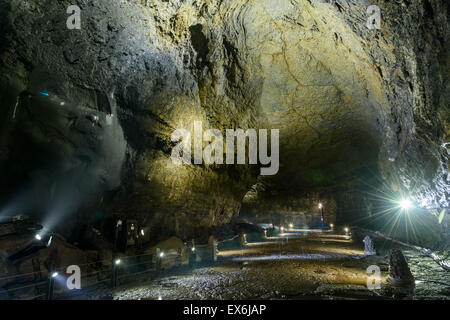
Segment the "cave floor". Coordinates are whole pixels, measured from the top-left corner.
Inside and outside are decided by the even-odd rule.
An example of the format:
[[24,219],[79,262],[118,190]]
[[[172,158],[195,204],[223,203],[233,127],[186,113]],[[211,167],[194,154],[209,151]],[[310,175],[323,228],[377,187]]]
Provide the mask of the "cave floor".
[[[394,290],[384,284],[387,277],[388,267],[386,253],[389,248],[380,248],[381,255],[369,257],[363,256],[363,243],[345,236],[329,233],[270,238],[264,242],[250,243],[243,249],[220,251],[218,264],[207,266],[201,266],[192,270],[177,270],[167,271],[159,277],[139,286],[123,286],[116,289],[112,294],[113,299],[160,299],[164,300],[205,299],[390,299],[395,298],[418,299],[450,299],[450,275],[429,259],[407,250],[402,250],[409,262],[411,270],[416,279],[416,287],[411,290]],[[369,290],[366,285],[369,274],[365,271],[370,264],[380,266],[382,289]]]

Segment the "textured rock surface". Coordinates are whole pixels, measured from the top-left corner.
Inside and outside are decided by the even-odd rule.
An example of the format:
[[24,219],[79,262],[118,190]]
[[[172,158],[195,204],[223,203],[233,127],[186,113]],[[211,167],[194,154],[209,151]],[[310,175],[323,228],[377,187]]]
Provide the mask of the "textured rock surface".
[[[80,237],[80,225],[103,227],[112,214],[135,218],[154,235],[173,234],[188,238],[202,230],[227,224],[239,213],[244,200],[245,212],[315,212],[319,200],[324,202],[330,220],[358,221],[369,213],[374,189],[383,197],[408,194],[422,205],[432,208],[448,207],[449,191],[448,161],[449,114],[448,97],[448,4],[438,0],[384,2],[376,1],[382,11],[382,30],[367,30],[367,1],[231,1],[147,1],[72,1],[82,8],[82,30],[66,30],[66,1],[2,1],[0,64],[0,166],[3,214],[30,211],[45,217],[48,227],[57,227],[76,240]],[[169,135],[176,128],[191,128],[194,120],[202,121],[204,128],[280,128],[280,172],[274,177],[258,177],[259,167],[252,165],[173,165],[169,157],[173,145]],[[427,214],[435,225],[438,218]]]
[[400,250],[396,249],[392,249],[389,253],[389,275],[388,282],[394,285],[414,285],[414,278],[412,275],[408,265],[405,258]]

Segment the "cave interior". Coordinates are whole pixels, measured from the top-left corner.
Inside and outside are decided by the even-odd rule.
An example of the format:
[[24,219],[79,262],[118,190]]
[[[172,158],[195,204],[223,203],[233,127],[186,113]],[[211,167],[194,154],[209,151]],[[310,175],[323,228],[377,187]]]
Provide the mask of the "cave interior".
[[[0,298],[14,299],[30,295],[29,291],[8,291],[19,285],[9,278],[35,272],[44,277],[67,265],[90,265],[84,272],[110,275],[104,269],[148,253],[157,270],[172,263],[162,255],[179,257],[172,264],[205,267],[211,274],[206,283],[215,277],[235,282],[225,269],[241,270],[249,283],[263,274],[268,280],[279,262],[281,286],[260,280],[261,287],[242,287],[231,293],[223,289],[188,291],[192,277],[186,270],[172,271],[181,277],[180,289],[163,293],[163,298],[225,299],[230,298],[345,297],[374,298],[381,295],[365,289],[368,265],[380,265],[384,279],[394,279],[392,262],[403,264],[402,251],[416,280],[415,296],[421,298],[449,299],[450,197],[449,159],[450,155],[449,61],[449,4],[443,0],[397,1],[373,0],[382,13],[380,29],[367,27],[369,1],[277,0],[71,1],[81,9],[81,28],[68,29],[67,1],[0,0],[0,271]],[[142,297],[130,290],[114,290],[114,298],[161,298],[159,285],[151,281]],[[239,130],[249,135],[229,148],[227,130]],[[182,148],[182,161],[174,162],[172,153],[177,144]],[[372,255],[367,253],[366,236],[370,236],[377,251]],[[404,297],[389,290],[381,293],[384,297]],[[146,272],[130,267],[122,275]],[[178,129],[184,132],[183,139],[173,139]],[[342,267],[341,259],[348,259],[352,267]],[[61,288],[55,291],[70,298]],[[243,161],[238,161],[241,146]]]

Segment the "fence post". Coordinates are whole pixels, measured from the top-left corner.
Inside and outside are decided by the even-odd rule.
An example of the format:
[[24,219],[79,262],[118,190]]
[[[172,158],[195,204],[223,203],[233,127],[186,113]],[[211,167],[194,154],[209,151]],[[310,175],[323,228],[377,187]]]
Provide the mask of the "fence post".
[[122,228],[123,223],[121,219],[118,219],[116,223],[115,232],[114,243],[112,251],[112,259],[111,263],[112,267],[111,272],[111,285],[112,287],[116,287],[117,283],[117,276],[116,263],[116,259],[117,245],[119,232],[123,229]]
[[215,240],[213,240],[211,246],[211,251],[212,249],[211,256],[212,262],[217,262],[217,241]]
[[192,245],[190,249],[189,247],[189,268],[195,268],[195,264],[197,260],[197,249],[195,247],[195,243],[193,238],[192,240]]
[[156,271],[159,272],[160,272],[161,268],[161,261],[162,259],[161,254],[161,250],[160,248],[156,248]]
[[117,285],[117,261],[120,261],[115,259],[115,257],[114,255],[112,261],[111,278],[111,285],[114,289]]
[[246,234],[244,233],[242,233],[240,238],[241,242],[241,246],[244,247],[245,247],[245,246],[247,243]]
[[47,300],[52,300],[53,298],[54,282],[54,278],[53,276],[56,271],[56,269],[55,264],[52,264],[49,276],[49,283],[47,295]]
[[115,287],[115,270],[114,255],[111,262],[111,287]]
[[[32,257],[32,263],[34,275],[34,280],[37,284],[38,283],[42,282],[42,274],[40,268],[40,262],[38,257],[34,257],[33,259]],[[42,295],[42,286],[36,285],[34,288],[36,297],[37,296],[40,295]],[[45,289],[44,292],[45,294]]]

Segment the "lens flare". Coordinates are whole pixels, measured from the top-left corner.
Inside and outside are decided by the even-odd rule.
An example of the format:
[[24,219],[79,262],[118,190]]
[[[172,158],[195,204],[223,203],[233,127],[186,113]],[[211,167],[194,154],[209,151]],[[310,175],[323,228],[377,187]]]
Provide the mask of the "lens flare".
[[402,199],[399,203],[400,207],[405,210],[407,210],[412,207],[412,202],[410,200],[406,199]]

